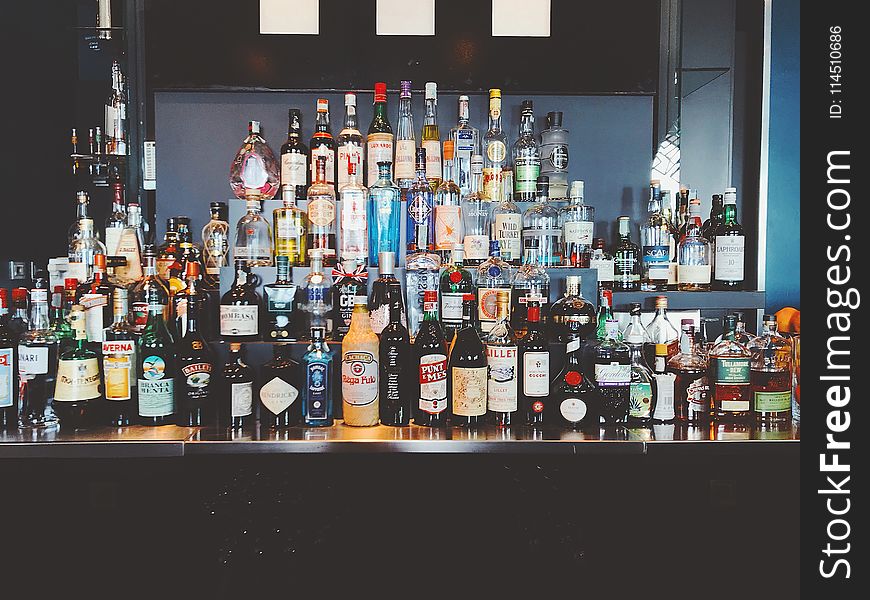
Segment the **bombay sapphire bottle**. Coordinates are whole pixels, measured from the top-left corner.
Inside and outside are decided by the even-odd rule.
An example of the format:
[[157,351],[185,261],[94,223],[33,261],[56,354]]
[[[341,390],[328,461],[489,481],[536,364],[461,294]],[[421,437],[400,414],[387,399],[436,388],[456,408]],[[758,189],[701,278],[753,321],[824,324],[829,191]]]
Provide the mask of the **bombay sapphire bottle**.
[[331,426],[333,422],[332,393],[333,353],[329,350],[325,337],[325,330],[321,327],[313,327],[310,332],[312,341],[302,359],[305,376],[305,384],[302,391],[302,403],[301,407],[304,425],[309,426]]
[[367,217],[369,242],[368,247],[369,265],[378,266],[378,256],[380,252],[392,252],[395,256],[399,256],[400,237],[401,191],[391,178],[392,161],[379,161],[377,165],[378,171],[378,180],[369,188],[368,199],[368,213]]
[[249,133],[236,155],[231,165],[230,172],[230,185],[236,197],[243,199],[254,198],[260,200],[268,200],[273,198],[278,191],[280,183],[279,164],[272,150],[262,136],[259,121],[250,121],[248,127]]

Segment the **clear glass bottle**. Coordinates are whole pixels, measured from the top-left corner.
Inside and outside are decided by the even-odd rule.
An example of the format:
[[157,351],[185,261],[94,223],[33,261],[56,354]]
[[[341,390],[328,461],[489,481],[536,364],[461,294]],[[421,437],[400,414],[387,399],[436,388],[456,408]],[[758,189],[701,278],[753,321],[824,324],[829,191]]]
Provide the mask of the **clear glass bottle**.
[[653,393],[653,375],[643,358],[642,344],[629,343],[631,375],[628,421],[629,425],[645,425],[651,421],[654,408]]
[[536,196],[537,179],[541,174],[541,155],[534,131],[534,120],[533,101],[523,99],[521,107],[521,117],[518,137],[514,143],[512,150],[514,181],[514,199],[518,201],[533,201]]
[[307,199],[308,236],[307,251],[310,258],[315,250],[320,251],[324,265],[331,266],[336,265],[336,200],[334,188],[326,180],[327,159],[322,156],[318,156],[316,162],[316,169],[312,185],[308,188]]
[[541,321],[546,324],[549,311],[550,278],[545,268],[541,266],[538,256],[538,249],[534,247],[527,247],[524,251],[524,261],[522,266],[518,269],[513,281],[511,314],[512,324],[518,338],[522,339],[527,331],[527,303],[531,300],[538,301],[541,305]]
[[80,223],[81,219],[89,218],[88,210],[89,206],[89,197],[86,191],[80,191],[76,193],[76,218],[70,226],[68,232],[68,241],[70,246],[72,245],[73,241],[80,237]]
[[371,329],[366,295],[356,296],[351,326],[342,343],[341,382],[344,424],[352,426],[373,426],[378,424],[379,416],[379,338]]
[[230,185],[236,197],[245,200],[249,198],[260,200],[271,200],[278,191],[280,183],[279,164],[273,152],[261,134],[260,121],[250,121],[248,127],[248,134],[231,164],[230,171]]
[[387,161],[390,165],[391,170],[387,179],[392,180],[394,175],[392,170],[393,162],[394,140],[393,131],[387,115],[387,91],[385,82],[376,82],[374,88],[373,117],[367,132],[366,149],[366,159],[368,164],[367,179],[367,185],[370,189],[379,178],[378,163]]
[[306,192],[308,185],[308,161],[309,149],[301,140],[302,129],[301,124],[301,111],[297,108],[289,108],[288,113],[288,139],[281,147],[281,178],[282,198],[286,201],[290,199],[303,202],[306,198]]
[[307,224],[308,219],[306,213],[296,205],[296,193],[288,193],[283,195],[283,206],[273,210],[274,252],[276,260],[280,257],[286,257],[290,266],[304,266],[307,259],[307,241],[308,237]]
[[576,180],[571,182],[570,199],[569,204],[561,208],[559,212],[559,219],[564,247],[564,256],[563,261],[565,265],[589,269],[593,242],[594,218],[594,207],[584,204],[584,181]]
[[423,321],[425,313],[425,292],[430,291],[436,293],[435,312],[437,316],[439,304],[437,298],[439,287],[439,273],[441,266],[441,261],[437,254],[425,252],[418,252],[407,256],[405,269],[407,301],[406,305],[409,333],[413,342],[414,341]]
[[562,231],[559,225],[560,216],[558,210],[549,203],[549,183],[546,176],[540,176],[537,181],[538,195],[538,201],[527,208],[523,215],[523,228],[522,232],[524,248],[535,248],[542,266],[547,267],[557,266],[562,263],[563,252],[562,245]]
[[549,176],[550,184],[550,198],[559,199],[565,198],[568,193],[568,167],[569,159],[568,130],[562,127],[563,115],[562,111],[552,111],[547,114],[548,128],[541,132],[541,175]]
[[246,201],[246,214],[238,221],[235,243],[233,250],[233,260],[244,260],[250,266],[272,266],[272,233],[268,221],[261,215],[261,205],[258,199],[251,198]]
[[483,173],[483,192],[486,197],[492,199],[499,199],[504,196],[502,170],[505,165],[509,164],[507,145],[507,133],[502,129],[501,122],[502,98],[501,89],[494,88],[489,91],[489,127],[483,138],[483,154],[484,158]]
[[105,105],[105,148],[108,155],[123,156],[127,154],[128,139],[127,96],[125,81],[118,60],[113,60],[111,69],[112,83],[112,91]]
[[671,266],[672,248],[674,244],[672,233],[673,227],[667,218],[663,209],[661,189],[658,180],[653,180],[650,186],[650,196],[646,221],[640,228],[640,232],[643,267],[641,289],[645,291],[663,291],[668,289],[669,270]]
[[454,143],[450,140],[446,140],[443,145],[443,156],[444,160],[443,175],[435,191],[435,249],[443,261],[448,259],[455,244],[463,242],[463,232],[461,206],[461,191],[458,185],[453,181]]
[[123,183],[119,181],[114,181],[111,186],[112,190],[112,208],[110,213],[105,222],[105,243],[108,255],[112,256],[116,256],[118,244],[122,233],[127,224],[127,220],[126,205],[124,200]]
[[629,323],[623,331],[622,336],[623,340],[630,346],[638,346],[642,349],[653,343],[648,333],[641,320],[642,311],[640,303],[635,302],[630,304],[629,310],[630,318]]
[[[138,205],[130,205],[131,212],[127,213],[128,219],[122,230],[118,239],[116,248],[113,256],[124,257],[126,264],[115,266],[113,270],[113,279],[118,285],[128,286],[132,285],[142,277],[142,238],[139,228],[134,224],[136,220],[142,220]],[[130,222],[130,216],[134,216],[134,222]]]
[[614,253],[614,276],[613,289],[617,291],[636,291],[640,289],[641,271],[641,249],[631,241],[631,226],[630,217],[621,215],[618,219],[618,230],[619,240]]
[[405,195],[407,202],[407,252],[411,253],[420,251],[433,252],[435,247],[434,216],[434,193],[426,178],[426,161],[424,148],[418,148],[416,152],[416,177],[407,190]]
[[468,265],[477,265],[486,260],[489,248],[490,220],[490,199],[484,195],[481,188],[484,157],[475,154],[472,158],[471,168],[472,172],[472,183],[471,192],[462,199],[462,214],[464,225],[464,233],[463,240],[465,259]]
[[69,266],[67,272],[69,276],[77,278],[81,283],[93,279],[95,256],[99,254],[106,256],[106,247],[96,236],[94,232],[94,223],[92,219],[86,218],[79,221],[79,237],[73,241],[69,248]]
[[715,247],[714,256],[714,275],[713,288],[717,290],[738,290],[743,288],[745,275],[745,239],[744,230],[737,220],[736,215],[736,188],[730,187],[725,190],[722,222],[716,230],[714,243]]
[[437,83],[428,81],[425,85],[425,113],[421,136],[421,147],[426,148],[427,155],[426,176],[434,190],[442,179],[442,159],[440,135],[437,120]]
[[356,108],[356,93],[346,93],[344,97],[345,113],[344,125],[337,138],[337,170],[338,192],[342,193],[343,188],[350,180],[350,164],[354,164],[354,172],[358,180],[357,185],[363,176],[363,138],[358,128]]
[[699,423],[708,420],[710,416],[709,385],[707,374],[708,365],[707,360],[698,343],[698,337],[695,332],[692,319],[683,319],[681,325],[680,352],[669,359],[666,368],[676,376],[675,385],[675,398],[674,403],[676,419],[682,422]]
[[[411,82],[403,79],[400,83],[400,93],[395,148],[395,177],[399,186],[403,191],[408,190],[415,181],[415,168],[416,146],[411,100]],[[424,165],[424,180],[425,178],[425,163]]]
[[645,344],[645,357],[648,364],[654,364],[655,360],[655,344],[666,344],[668,347],[668,358],[674,356],[679,350],[679,342],[680,334],[669,319],[667,314],[668,300],[666,296],[657,296],[655,300],[655,306],[656,314],[650,323],[647,327],[647,333],[651,341]]
[[507,262],[515,266],[519,266],[521,262],[523,251],[522,226],[522,215],[517,205],[513,203],[513,187],[511,182],[511,187],[505,191],[499,202],[492,205],[491,217],[492,229],[492,238],[499,243],[501,257]]
[[727,315],[724,320],[724,332],[721,340],[710,349],[708,363],[708,375],[710,387],[710,397],[714,418],[724,420],[742,420],[750,417],[751,399],[751,353],[745,346],[734,339],[737,321],[735,315]]
[[615,270],[615,264],[614,257],[606,250],[603,238],[593,238],[591,255],[590,256],[589,267],[597,270],[598,289],[612,289],[614,284]]
[[450,139],[454,144],[455,180],[460,189],[461,197],[471,192],[471,156],[481,154],[480,137],[479,130],[469,124],[469,97],[461,94],[458,99],[458,122],[450,131]]
[[463,325],[463,299],[466,294],[473,293],[474,287],[472,275],[464,266],[464,253],[463,246],[456,245],[453,252],[451,264],[447,265],[440,277],[440,299],[441,307],[440,314],[442,326],[446,341],[451,342],[455,334]]
[[310,329],[311,342],[306,353],[302,358],[302,364],[305,375],[305,384],[302,388],[301,406],[303,423],[308,427],[326,427],[334,425],[332,400],[333,392],[333,355],[326,341],[326,332],[321,326]]
[[152,237],[152,232],[149,223],[145,221],[141,211],[141,207],[138,203],[130,202],[127,207],[128,219],[128,226],[133,227],[136,231],[137,236],[139,240],[140,248],[143,249],[146,244],[151,243]]
[[324,275],[322,254],[318,249],[311,253],[311,269],[304,279],[300,289],[301,299],[298,303],[298,307],[305,317],[305,323],[304,330],[308,331],[313,327],[322,328],[327,334],[331,334],[333,326],[331,315],[332,307],[332,290],[331,281]]
[[518,359],[519,351],[516,338],[510,323],[509,311],[510,301],[510,289],[499,289],[496,295],[496,321],[485,337],[487,365],[487,403],[488,421],[497,426],[506,427],[517,423],[519,404],[519,389],[520,371]]
[[229,240],[229,225],[227,221],[227,212],[228,208],[226,202],[211,202],[210,207],[210,221],[202,228],[203,259],[207,276],[214,281],[219,281],[220,267],[228,266]]
[[340,196],[342,204],[341,217],[341,239],[340,256],[341,260],[349,260],[366,259],[368,254],[367,209],[368,199],[368,191],[360,182],[360,177],[357,171],[358,164],[350,159],[345,168],[347,172],[347,181],[341,189]]
[[631,364],[629,347],[621,341],[618,323],[614,318],[606,321],[604,338],[595,350],[594,365],[595,381],[601,397],[601,415],[605,423],[611,425],[625,422],[629,413],[630,402]]
[[27,330],[21,334],[17,352],[19,375],[19,426],[25,428],[42,428],[56,425],[58,420],[53,408],[53,399],[56,383],[58,364],[58,341],[50,325],[48,298],[48,289],[32,289],[30,293],[31,309]]
[[512,271],[511,266],[500,258],[500,249],[498,241],[493,239],[490,243],[490,257],[478,266],[476,281],[478,296],[478,324],[481,333],[485,335],[492,329],[498,318],[497,312],[498,308],[497,299],[499,293],[503,290],[507,290],[508,298],[507,315],[510,319],[510,292],[512,281]]
[[330,130],[329,105],[328,99],[318,98],[316,105],[316,112],[315,131],[309,143],[310,156],[311,179],[313,183],[317,174],[317,165],[318,157],[325,157],[325,176],[323,181],[331,186],[335,194],[336,174],[336,143]]
[[581,295],[582,281],[580,275],[567,275],[566,280],[566,289],[565,294],[554,302],[550,310],[551,332],[551,339],[561,343],[565,343],[586,338],[596,332],[597,324],[597,317],[595,305]]
[[653,403],[652,418],[653,423],[672,423],[676,420],[675,405],[675,387],[676,375],[671,372],[667,372],[668,348],[667,344],[657,344],[653,377],[653,389],[655,396]]
[[679,291],[708,291],[711,286],[711,252],[710,243],[700,235],[701,227],[700,202],[691,202],[688,208],[688,213],[685,237],[680,240],[678,247],[678,267],[677,278]]
[[368,264],[375,267],[379,266],[378,257],[381,252],[391,252],[395,255],[399,256],[400,246],[401,191],[391,179],[392,161],[380,161],[377,166],[380,174],[375,183],[368,188],[368,212],[367,216],[368,232]]
[[750,341],[747,347],[752,356],[750,375],[751,409],[756,421],[760,423],[786,422],[791,420],[793,363],[792,342],[778,333],[776,318],[772,315],[764,315],[762,320],[763,324],[762,334]]

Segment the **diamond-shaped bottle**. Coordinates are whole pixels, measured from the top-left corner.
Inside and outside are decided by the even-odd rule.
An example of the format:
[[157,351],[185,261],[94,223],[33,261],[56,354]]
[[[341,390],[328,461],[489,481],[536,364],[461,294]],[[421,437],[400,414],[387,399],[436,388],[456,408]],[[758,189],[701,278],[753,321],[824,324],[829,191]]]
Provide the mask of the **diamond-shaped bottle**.
[[274,197],[280,187],[279,164],[272,150],[262,136],[259,121],[250,121],[248,127],[249,133],[236,155],[231,165],[230,172],[230,184],[235,195],[241,199],[250,199],[269,200]]

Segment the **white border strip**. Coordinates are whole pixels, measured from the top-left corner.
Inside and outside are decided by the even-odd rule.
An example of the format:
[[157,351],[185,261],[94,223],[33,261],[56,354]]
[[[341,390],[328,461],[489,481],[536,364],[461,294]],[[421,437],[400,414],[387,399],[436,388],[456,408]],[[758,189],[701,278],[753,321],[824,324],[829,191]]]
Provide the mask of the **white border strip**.
[[769,193],[768,182],[769,158],[770,95],[771,75],[771,46],[772,0],[764,1],[763,63],[762,100],[761,113],[761,138],[758,201],[758,255],[757,290],[764,291],[766,287],[766,269],[768,198]]

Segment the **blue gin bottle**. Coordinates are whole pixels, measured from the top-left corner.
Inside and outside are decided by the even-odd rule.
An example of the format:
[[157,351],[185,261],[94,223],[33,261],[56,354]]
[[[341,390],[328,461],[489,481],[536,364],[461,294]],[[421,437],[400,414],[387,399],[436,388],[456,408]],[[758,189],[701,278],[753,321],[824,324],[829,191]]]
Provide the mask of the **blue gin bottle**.
[[379,178],[369,189],[368,211],[367,215],[369,243],[369,266],[378,266],[378,256],[380,252],[392,252],[395,256],[399,256],[400,238],[401,190],[391,179],[392,161],[378,161]]
[[333,425],[333,405],[332,400],[333,376],[333,354],[329,349],[325,340],[325,329],[321,327],[311,327],[311,343],[302,359],[302,363],[305,374],[305,384],[302,391],[302,403],[301,407],[304,425],[316,427]]

